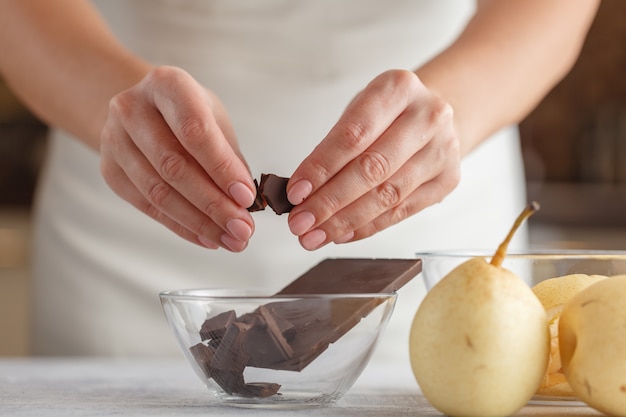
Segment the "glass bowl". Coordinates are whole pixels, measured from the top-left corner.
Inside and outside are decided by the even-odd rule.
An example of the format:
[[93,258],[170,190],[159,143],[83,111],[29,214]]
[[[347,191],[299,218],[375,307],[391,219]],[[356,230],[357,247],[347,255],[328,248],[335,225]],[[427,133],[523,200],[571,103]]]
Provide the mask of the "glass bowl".
[[161,303],[168,323],[185,357],[197,375],[217,401],[226,405],[256,408],[298,408],[326,406],[335,403],[349,389],[365,367],[382,332],[388,322],[396,301],[396,293],[359,294],[290,295],[286,296],[267,295],[261,291],[237,290],[192,289],[160,292]]
[[[608,276],[626,274],[626,251],[591,251],[569,250],[544,250],[540,251],[513,252],[508,253],[501,266],[514,272],[531,287],[548,279],[572,274],[603,275]],[[449,251],[418,253],[417,257],[422,260],[422,275],[427,291],[431,288],[453,269],[460,264],[476,256],[484,257],[489,262],[495,251],[490,252],[484,251]],[[531,400],[531,404],[558,405],[585,405],[570,393],[558,395],[553,393],[545,394],[541,390]],[[568,391],[566,386],[564,391]]]

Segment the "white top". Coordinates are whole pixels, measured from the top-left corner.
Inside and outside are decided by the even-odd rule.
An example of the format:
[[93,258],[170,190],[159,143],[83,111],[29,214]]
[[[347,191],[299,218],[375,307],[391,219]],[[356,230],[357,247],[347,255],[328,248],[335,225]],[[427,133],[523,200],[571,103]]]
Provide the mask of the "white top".
[[[330,245],[313,253],[302,249],[288,229],[286,215],[278,216],[269,211],[253,213],[257,229],[247,249],[241,254],[209,250],[187,243],[116,196],[100,177],[98,155],[63,132],[54,131],[37,198],[36,214],[34,349],[36,354],[152,355],[179,354],[159,306],[158,293],[166,289],[198,287],[267,287],[276,291],[325,257],[413,257],[419,251],[454,248],[496,249],[525,203],[522,165],[516,129],[510,128],[493,137],[464,160],[460,186],[444,201],[368,239],[346,245]],[[243,151],[254,175],[268,172],[288,177],[334,124],[349,101],[375,76],[390,68],[414,69],[454,40],[474,11],[473,0],[314,0],[102,0],[96,2],[120,39],[137,53],[156,64],[180,65],[220,96],[229,111]],[[377,355],[405,359],[411,319],[424,292],[419,278],[400,291],[398,305]],[[517,245],[525,241],[520,234]]]

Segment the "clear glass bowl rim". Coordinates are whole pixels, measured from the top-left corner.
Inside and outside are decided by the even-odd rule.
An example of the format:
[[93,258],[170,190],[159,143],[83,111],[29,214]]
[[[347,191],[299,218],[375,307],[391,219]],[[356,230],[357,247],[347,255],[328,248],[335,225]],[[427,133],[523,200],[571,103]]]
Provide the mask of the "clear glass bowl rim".
[[[526,250],[512,250],[506,253],[506,258],[517,259],[535,259],[539,260],[562,259],[586,259],[609,260],[626,260],[626,250],[589,250],[567,249],[530,249]],[[430,258],[460,258],[483,257],[492,257],[495,253],[495,249],[493,250],[447,250],[418,252],[414,255],[418,258],[424,260]]]
[[159,293],[160,299],[165,300],[222,301],[251,301],[258,300],[281,301],[299,299],[311,299],[326,300],[351,298],[356,299],[370,299],[374,298],[379,299],[394,299],[398,296],[396,292],[362,293],[340,293],[318,294],[268,294],[267,290],[259,289],[209,288],[188,288],[163,291]]

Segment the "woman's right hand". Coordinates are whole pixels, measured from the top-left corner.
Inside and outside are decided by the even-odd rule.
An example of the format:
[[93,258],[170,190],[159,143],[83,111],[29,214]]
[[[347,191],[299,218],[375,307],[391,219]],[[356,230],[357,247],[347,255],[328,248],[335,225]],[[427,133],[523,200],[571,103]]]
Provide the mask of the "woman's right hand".
[[234,252],[243,251],[254,230],[254,222],[246,208],[253,204],[256,192],[254,182],[239,150],[231,124],[224,108],[218,98],[181,69],[173,67],[158,67],[149,72],[143,80],[131,88],[118,94],[111,100],[108,117],[101,135],[101,171],[108,185],[121,197],[186,240],[213,249],[223,247]]

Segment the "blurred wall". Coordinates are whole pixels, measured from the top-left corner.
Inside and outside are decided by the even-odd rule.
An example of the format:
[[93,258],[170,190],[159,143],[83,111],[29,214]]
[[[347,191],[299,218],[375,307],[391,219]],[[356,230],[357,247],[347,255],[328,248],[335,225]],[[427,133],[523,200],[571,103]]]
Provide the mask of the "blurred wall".
[[0,79],[0,356],[17,356],[29,354],[30,288],[30,208],[37,176],[45,148],[47,128],[27,111],[10,92],[4,83]]
[[571,72],[520,125],[529,187],[529,198],[536,199],[542,203],[542,209],[531,220],[549,225],[599,227],[606,228],[626,226],[626,0],[603,0],[596,19],[591,29],[578,61]]

